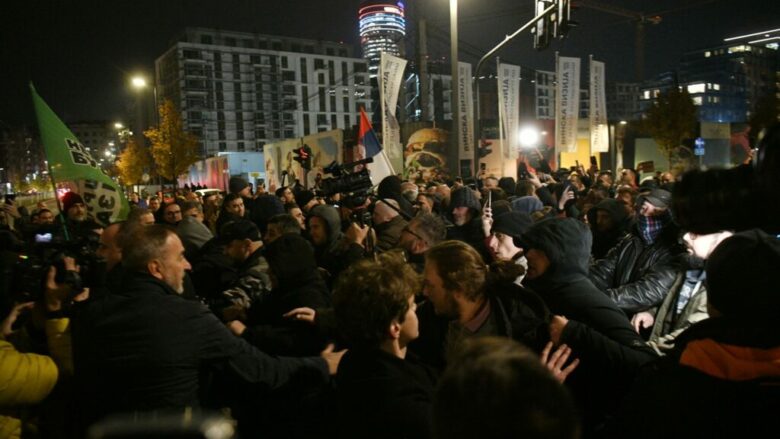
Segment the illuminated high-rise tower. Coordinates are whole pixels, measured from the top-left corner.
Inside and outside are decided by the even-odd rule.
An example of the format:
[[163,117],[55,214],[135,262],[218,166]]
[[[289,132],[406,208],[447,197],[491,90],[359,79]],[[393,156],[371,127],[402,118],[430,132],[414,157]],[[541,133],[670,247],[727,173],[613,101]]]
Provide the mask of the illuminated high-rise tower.
[[362,1],[359,11],[359,31],[363,53],[363,57],[369,61],[369,71],[371,79],[377,76],[381,53],[385,52],[397,56],[401,56],[401,49],[406,32],[405,5],[400,1],[374,1]]

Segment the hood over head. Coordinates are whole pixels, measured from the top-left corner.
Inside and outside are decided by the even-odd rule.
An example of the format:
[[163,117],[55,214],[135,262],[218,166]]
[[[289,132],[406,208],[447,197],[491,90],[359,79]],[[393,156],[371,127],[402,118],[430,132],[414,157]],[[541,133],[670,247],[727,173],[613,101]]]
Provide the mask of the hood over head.
[[308,282],[313,276],[317,276],[317,266],[313,250],[310,244],[303,238],[299,235],[289,233],[283,235],[269,244],[265,250],[265,257],[273,274],[277,278],[280,287],[287,287],[300,285],[303,281]]
[[318,217],[324,220],[328,228],[328,247],[330,248],[337,244],[342,236],[341,225],[341,219],[338,211],[335,207],[328,205],[316,205],[310,211],[311,217]]
[[520,238],[519,243],[526,253],[533,248],[544,252],[550,262],[550,266],[540,279],[555,282],[566,281],[586,277],[589,271],[590,250],[592,243],[592,237],[590,231],[584,223],[572,218],[556,218],[540,221],[533,226]]

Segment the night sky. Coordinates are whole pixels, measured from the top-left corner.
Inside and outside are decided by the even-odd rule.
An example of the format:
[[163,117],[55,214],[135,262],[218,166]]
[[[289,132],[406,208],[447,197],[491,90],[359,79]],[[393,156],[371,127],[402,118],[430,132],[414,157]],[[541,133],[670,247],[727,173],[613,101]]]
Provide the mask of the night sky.
[[[129,76],[136,72],[145,72],[151,78],[154,60],[168,48],[172,39],[186,26],[197,26],[338,41],[357,46],[357,0],[284,1],[238,0],[136,0],[132,1],[27,0],[16,2],[4,2],[0,14],[0,123],[15,125],[34,121],[27,84],[31,79],[48,104],[66,121],[87,120],[122,120],[132,95],[127,84]],[[684,51],[717,44],[725,37],[780,27],[780,0],[600,0],[604,3],[647,13],[666,12],[660,25],[647,27],[645,78],[675,68]],[[634,79],[634,26],[628,19],[580,7],[572,16],[580,24],[566,40],[554,43],[544,52],[533,51],[531,35],[520,36],[499,54],[504,61],[539,69],[552,70],[555,50],[566,56],[594,57],[607,63],[607,81],[629,81]],[[487,51],[531,17],[532,0],[460,0],[461,59],[477,63],[476,53]],[[429,35],[429,51],[440,56],[448,55],[449,0],[406,0],[409,19],[424,14],[434,28]]]

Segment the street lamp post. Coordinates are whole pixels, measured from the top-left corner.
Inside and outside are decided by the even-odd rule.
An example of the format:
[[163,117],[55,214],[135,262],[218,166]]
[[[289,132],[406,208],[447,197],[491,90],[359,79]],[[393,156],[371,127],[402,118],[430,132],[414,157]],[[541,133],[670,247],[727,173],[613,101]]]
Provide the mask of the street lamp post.
[[452,139],[449,157],[454,161],[455,165],[454,169],[459,173],[460,167],[459,159],[460,137],[460,110],[458,52],[458,0],[450,0],[450,28],[451,50],[451,101]]

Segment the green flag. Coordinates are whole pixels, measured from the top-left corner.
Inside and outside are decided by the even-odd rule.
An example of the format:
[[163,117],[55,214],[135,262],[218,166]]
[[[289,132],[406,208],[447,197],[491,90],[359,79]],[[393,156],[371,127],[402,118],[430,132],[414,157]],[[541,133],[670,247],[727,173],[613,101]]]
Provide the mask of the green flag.
[[129,210],[129,206],[118,184],[103,172],[98,163],[91,155],[85,146],[80,142],[37,93],[31,82],[30,87],[41,136],[52,177],[59,187],[66,187],[81,195],[90,214],[100,223],[106,225],[125,218]]

